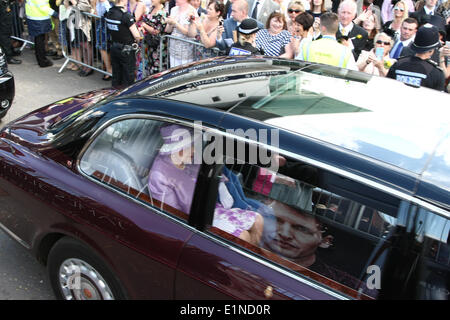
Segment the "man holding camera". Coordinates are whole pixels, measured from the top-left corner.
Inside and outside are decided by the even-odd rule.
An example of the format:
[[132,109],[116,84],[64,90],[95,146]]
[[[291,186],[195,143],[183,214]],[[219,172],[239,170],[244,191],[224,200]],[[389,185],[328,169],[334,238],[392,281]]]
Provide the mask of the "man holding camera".
[[112,87],[119,87],[131,85],[135,80],[136,56],[135,54],[139,47],[136,42],[140,41],[142,38],[136,26],[134,17],[129,13],[127,11],[128,0],[118,0],[114,6],[109,11],[105,13],[105,20],[112,39],[111,53],[112,75]]

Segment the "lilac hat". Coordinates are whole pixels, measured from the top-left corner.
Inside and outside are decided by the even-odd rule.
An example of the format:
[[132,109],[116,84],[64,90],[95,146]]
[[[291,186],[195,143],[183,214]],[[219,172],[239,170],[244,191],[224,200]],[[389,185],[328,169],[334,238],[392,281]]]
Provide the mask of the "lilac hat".
[[186,148],[190,146],[194,143],[194,131],[190,128],[182,126],[175,124],[171,125],[165,126],[160,129],[161,135],[164,142],[160,149],[160,154],[170,154],[181,150]]

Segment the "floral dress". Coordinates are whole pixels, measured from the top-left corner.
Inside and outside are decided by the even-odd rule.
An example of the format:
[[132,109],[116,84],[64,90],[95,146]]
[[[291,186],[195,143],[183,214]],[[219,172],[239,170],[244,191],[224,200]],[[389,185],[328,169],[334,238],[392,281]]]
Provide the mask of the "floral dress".
[[[162,61],[160,61],[160,53],[163,52],[163,60],[165,60],[167,55],[166,44],[164,41],[161,48],[161,45],[155,48],[150,48],[147,44],[145,54],[146,63],[146,76],[159,72],[160,64],[161,66]],[[160,10],[153,15],[149,14],[152,12],[153,8],[150,9],[150,13],[146,16],[148,20],[148,24],[155,29],[159,30],[159,36],[162,36],[166,26],[166,21],[167,13],[163,6]]]
[[[146,59],[144,58],[145,54],[145,46],[146,46],[144,42],[142,42],[139,49],[136,54],[136,61],[135,76],[135,80],[137,81],[143,79],[146,75],[145,76],[146,63]],[[131,10],[130,5],[128,2],[127,8],[127,12],[131,13],[134,18],[135,16],[135,12],[137,8],[137,3],[135,6],[133,10]],[[141,27],[144,15],[142,15],[142,17],[138,20],[136,20],[136,27],[139,28]]]

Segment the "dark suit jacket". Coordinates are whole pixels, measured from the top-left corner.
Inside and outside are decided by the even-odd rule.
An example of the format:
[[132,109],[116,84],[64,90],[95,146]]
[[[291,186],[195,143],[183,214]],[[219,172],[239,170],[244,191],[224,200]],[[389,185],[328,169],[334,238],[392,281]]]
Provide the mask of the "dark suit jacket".
[[418,11],[412,12],[409,13],[409,17],[415,18],[419,23],[419,25],[423,25],[428,18],[430,16],[426,14],[424,9],[422,7],[422,9]]
[[[403,48],[400,54],[400,57],[408,56],[412,56],[416,54],[415,53],[411,48],[411,47],[413,43],[412,41],[408,46]],[[431,57],[431,59],[439,65],[439,51],[436,49]]]
[[[366,43],[368,40],[368,33],[363,28],[359,26],[354,24],[352,31],[348,34],[348,38],[351,39],[354,47],[353,53],[355,58],[356,62],[359,56],[359,55],[366,45]],[[338,39],[343,36],[342,35],[339,29],[335,37]],[[356,36],[361,35],[361,38]]]
[[[280,5],[274,1],[272,0],[266,0],[260,7],[258,11],[257,21],[258,20],[259,21],[265,26],[268,18],[270,14],[277,10],[280,10]],[[252,18],[253,8],[253,7],[255,0],[247,0],[248,6],[248,16]]]
[[[225,5],[223,16],[222,16],[224,20],[230,18],[231,18],[231,1],[227,1],[227,3]],[[229,13],[229,17],[228,15]]]

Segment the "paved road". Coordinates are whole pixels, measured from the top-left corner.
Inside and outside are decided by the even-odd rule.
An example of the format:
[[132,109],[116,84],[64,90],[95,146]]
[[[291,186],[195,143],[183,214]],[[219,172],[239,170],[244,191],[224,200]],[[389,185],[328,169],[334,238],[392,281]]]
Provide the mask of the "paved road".
[[[106,82],[101,79],[103,75],[97,72],[88,77],[79,77],[76,72],[67,70],[59,74],[58,71],[64,60],[55,61],[55,65],[47,68],[38,68],[33,50],[25,49],[20,58],[24,62],[20,65],[10,65],[9,69],[14,73],[16,88],[16,96],[10,111],[0,123],[0,127],[22,115],[37,108],[75,94],[109,86],[112,82]],[[39,264],[30,253],[0,230],[0,300],[13,300],[17,299],[26,300],[44,300],[55,299],[50,287],[45,267]]]

